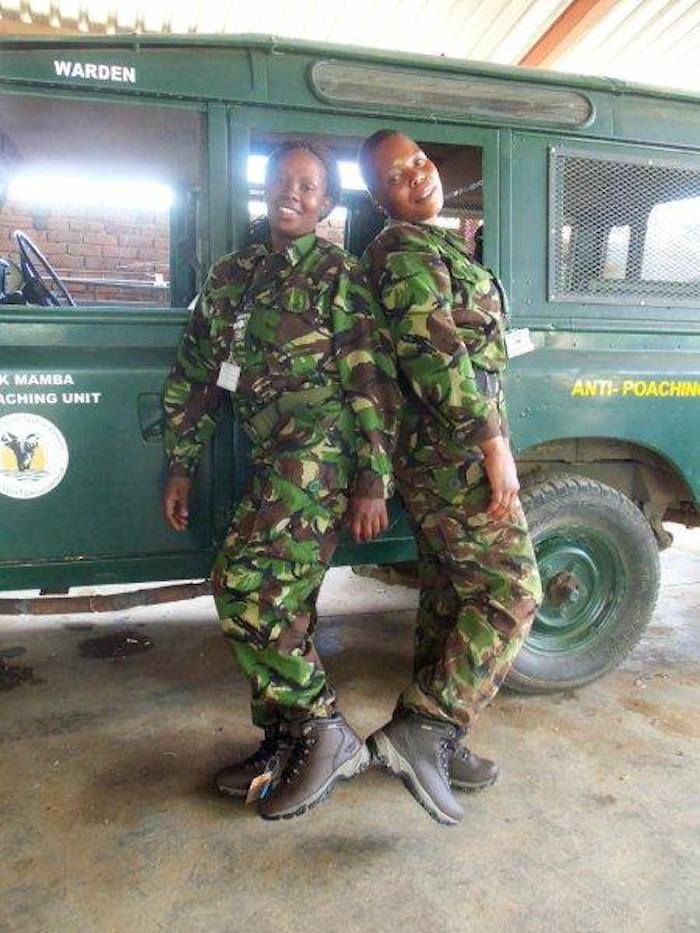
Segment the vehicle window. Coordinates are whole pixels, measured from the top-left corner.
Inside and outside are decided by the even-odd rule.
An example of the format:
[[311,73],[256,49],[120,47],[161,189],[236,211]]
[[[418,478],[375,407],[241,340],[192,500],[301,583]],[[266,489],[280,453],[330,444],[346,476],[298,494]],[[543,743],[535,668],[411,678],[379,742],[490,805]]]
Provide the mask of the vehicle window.
[[657,204],[650,213],[647,223],[641,274],[643,280],[656,282],[670,281],[696,283],[700,277],[700,197],[688,197]]
[[[476,147],[423,143],[423,148],[439,169],[445,190],[445,205],[439,221],[442,226],[460,232],[467,244],[470,254],[480,260],[481,248],[481,230],[483,223],[483,189],[481,159],[481,149]],[[357,158],[363,138],[304,134],[308,138],[315,139],[331,150],[338,159],[343,190],[340,204],[333,211],[317,228],[317,234],[359,255],[369,241],[384,223],[384,217],[374,209],[366,192],[359,170]],[[288,135],[271,133],[253,137],[252,152],[248,160],[249,214],[252,221],[266,213],[263,195],[265,169],[268,153]]]
[[30,96],[0,96],[0,281],[0,301],[6,303],[141,306],[186,306],[196,289],[201,267],[197,231],[202,173],[202,135],[201,114],[187,110]]
[[611,280],[625,280],[627,273],[631,228],[628,224],[612,227],[607,235],[606,251],[603,270],[603,278]]
[[441,225],[461,234],[465,241],[469,252],[478,262],[482,259],[481,235],[483,231],[483,190],[482,157],[481,149],[477,147],[426,143],[421,144],[426,153],[439,169],[444,188],[445,202],[439,221]]
[[550,180],[550,294],[556,300],[614,301],[624,303],[655,303],[672,304],[695,303],[700,299],[700,224],[697,219],[700,205],[700,170],[662,160],[583,157],[555,149],[552,153]]

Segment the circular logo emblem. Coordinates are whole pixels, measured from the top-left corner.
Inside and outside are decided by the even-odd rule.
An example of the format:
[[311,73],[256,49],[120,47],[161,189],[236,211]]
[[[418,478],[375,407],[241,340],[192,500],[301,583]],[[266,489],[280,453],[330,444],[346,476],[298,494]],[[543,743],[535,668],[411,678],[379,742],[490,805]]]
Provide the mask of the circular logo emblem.
[[54,489],[62,480],[67,470],[69,455],[67,444],[61,432],[53,423],[38,415],[26,413],[14,413],[0,418],[0,494],[19,499],[28,499],[42,496]]

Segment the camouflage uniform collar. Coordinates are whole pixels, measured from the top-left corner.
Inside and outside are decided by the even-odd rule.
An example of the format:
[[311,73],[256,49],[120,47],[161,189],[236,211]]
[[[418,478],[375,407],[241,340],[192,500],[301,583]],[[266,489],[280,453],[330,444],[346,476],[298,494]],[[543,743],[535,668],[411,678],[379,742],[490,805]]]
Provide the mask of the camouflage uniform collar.
[[435,224],[408,221],[390,217],[385,225],[384,230],[388,230],[391,226],[404,227],[415,232],[419,231],[427,237],[431,237],[439,243],[446,243],[451,246],[468,255],[467,250],[466,243],[458,232]]
[[452,231],[434,224],[416,221],[411,221],[389,217],[385,223],[384,230],[393,226],[415,228],[423,231],[428,234],[434,234],[443,235],[452,233]]
[[468,256],[468,252],[466,242],[459,232],[451,229],[434,224],[423,223],[417,225],[435,237],[440,241],[444,242]]
[[437,224],[423,223],[419,223],[418,226],[424,229],[428,232],[437,236],[443,239],[451,240],[455,238],[459,239],[459,234],[455,234],[455,231]]
[[[281,253],[292,266],[300,262],[304,257],[308,255],[315,246],[318,238],[314,232],[312,232],[296,239],[291,242]],[[269,254],[273,253],[272,246],[268,243],[266,247]]]

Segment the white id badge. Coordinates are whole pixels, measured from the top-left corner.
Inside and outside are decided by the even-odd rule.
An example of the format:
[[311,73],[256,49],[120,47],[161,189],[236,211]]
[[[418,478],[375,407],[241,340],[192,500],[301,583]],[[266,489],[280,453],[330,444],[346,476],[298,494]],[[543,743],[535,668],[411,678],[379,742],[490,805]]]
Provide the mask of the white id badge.
[[529,328],[522,328],[518,329],[510,330],[505,333],[505,339],[507,355],[509,359],[534,351],[535,347],[530,336]]
[[241,371],[241,367],[230,361],[222,362],[217,380],[217,385],[233,393],[236,391]]

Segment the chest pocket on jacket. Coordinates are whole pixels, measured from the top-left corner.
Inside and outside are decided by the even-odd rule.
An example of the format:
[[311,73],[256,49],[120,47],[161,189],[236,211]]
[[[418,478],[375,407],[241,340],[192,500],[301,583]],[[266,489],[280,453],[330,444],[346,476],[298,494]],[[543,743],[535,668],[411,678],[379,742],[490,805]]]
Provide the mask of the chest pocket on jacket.
[[449,260],[452,276],[453,298],[453,319],[469,352],[475,353],[480,351],[501,333],[503,326],[503,316],[500,295],[491,275],[484,268],[461,258]]
[[270,347],[268,364],[271,371],[293,375],[307,375],[316,371],[324,356],[332,351],[332,337],[327,316],[324,312],[323,289],[303,287],[290,283],[281,289],[277,296],[276,305],[278,320]]

